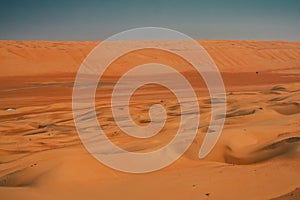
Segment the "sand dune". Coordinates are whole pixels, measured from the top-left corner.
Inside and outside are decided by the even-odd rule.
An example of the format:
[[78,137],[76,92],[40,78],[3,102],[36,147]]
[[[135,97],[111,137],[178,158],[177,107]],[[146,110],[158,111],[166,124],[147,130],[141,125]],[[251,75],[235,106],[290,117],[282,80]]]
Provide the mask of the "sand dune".
[[[300,138],[300,43],[252,41],[199,41],[211,55],[220,69],[227,91],[227,115],[218,117],[227,119],[220,139],[211,153],[204,159],[199,160],[197,156],[206,132],[214,132],[209,129],[211,102],[219,103],[210,98],[201,77],[193,72],[187,62],[169,54],[153,51],[136,52],[123,57],[112,64],[112,69],[107,71],[97,90],[97,102],[95,106],[99,122],[112,142],[128,151],[139,152],[147,152],[155,150],[167,144],[175,135],[181,115],[191,113],[180,113],[180,106],[173,93],[156,85],[149,85],[137,91],[131,101],[131,113],[137,124],[146,126],[150,121],[148,113],[150,104],[159,103],[167,109],[167,120],[165,126],[160,133],[151,138],[142,140],[130,137],[121,131],[112,115],[110,105],[111,92],[121,73],[136,65],[151,61],[159,61],[172,66],[183,73],[199,93],[198,97],[201,113],[201,120],[196,138],[186,153],[172,165],[157,172],[138,175],[127,174],[113,170],[101,164],[88,153],[81,143],[75,128],[72,113],[72,90],[76,71],[85,57],[98,42],[30,42],[0,41],[0,48],[0,169],[0,197],[7,199],[80,199],[84,198],[95,199],[249,199],[269,199],[278,197],[286,199],[299,194],[297,190],[285,196],[281,196],[300,187],[300,154],[299,150]],[[83,116],[89,118],[91,114],[87,113]],[[119,70],[117,66],[126,66]]]
[[[99,42],[58,42],[36,41],[0,41],[0,66],[2,66],[0,70],[0,76],[16,76],[49,74],[64,73],[72,73],[76,72],[82,61],[88,54]],[[272,72],[294,74],[299,74],[300,70],[299,63],[300,51],[299,47],[300,43],[296,42],[266,41],[198,41],[208,52],[222,72]],[[154,58],[162,52],[156,53],[152,51],[144,51],[136,56],[134,60],[128,59],[125,61],[127,66],[134,62],[147,62],[149,58]],[[172,63],[172,59],[160,56],[160,62]],[[181,66],[185,69],[187,66]],[[120,64],[124,66],[124,62]]]

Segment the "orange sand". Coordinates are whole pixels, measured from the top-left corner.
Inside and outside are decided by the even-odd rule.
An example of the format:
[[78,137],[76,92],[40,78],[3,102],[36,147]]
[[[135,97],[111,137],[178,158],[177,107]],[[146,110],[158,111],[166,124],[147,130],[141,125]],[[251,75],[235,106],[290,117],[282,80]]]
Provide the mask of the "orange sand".
[[[137,91],[131,102],[133,106],[130,113],[136,117],[137,124],[144,125],[149,119],[147,110],[152,103],[160,103],[167,109],[168,117],[165,128],[155,138],[144,140],[133,139],[122,133],[113,120],[109,106],[110,94],[114,83],[122,73],[134,66],[152,61],[158,61],[176,68],[186,76],[199,93],[198,97],[201,110],[201,121],[197,136],[190,148],[180,159],[170,166],[159,171],[145,174],[127,174],[113,170],[101,164],[90,155],[81,144],[74,126],[71,107],[73,82],[76,72],[84,58],[98,42],[42,42],[0,41],[0,48],[0,178],[0,198],[6,199],[152,199],[271,199],[293,191],[280,199],[286,199],[299,193],[300,183],[300,154],[299,150],[300,128],[300,43],[252,41],[200,41],[215,61],[222,74],[227,92],[227,117],[221,137],[214,149],[204,160],[198,160],[197,155],[208,126],[210,117],[210,100],[202,80],[185,61],[169,54],[151,50],[131,53],[117,60],[106,73],[102,81],[109,83],[99,86],[97,96],[105,96],[96,106],[96,110],[101,114],[99,120],[110,139],[123,148],[130,151],[150,151],[165,145],[173,136],[178,124],[179,108],[173,94],[157,86],[148,86]],[[9,111],[4,108],[17,108]]]

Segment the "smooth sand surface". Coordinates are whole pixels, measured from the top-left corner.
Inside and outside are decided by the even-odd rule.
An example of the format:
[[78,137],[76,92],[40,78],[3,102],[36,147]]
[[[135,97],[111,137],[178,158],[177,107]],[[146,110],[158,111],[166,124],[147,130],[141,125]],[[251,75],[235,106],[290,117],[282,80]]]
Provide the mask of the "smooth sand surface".
[[99,122],[112,142],[129,151],[136,152],[146,152],[155,150],[167,144],[175,135],[180,118],[180,107],[173,93],[158,85],[148,85],[139,89],[131,99],[131,114],[138,125],[145,125],[149,122],[148,107],[157,102],[166,108],[168,117],[165,126],[159,134],[149,139],[135,139],[124,134],[117,126],[112,116],[109,102],[114,84],[122,74],[134,66],[149,62],[159,62],[173,67],[184,74],[198,93],[198,97],[201,113],[201,120],[196,138],[190,147],[180,159],[173,164],[161,170],[145,174],[129,174],[116,171],[105,166],[92,157],[82,145],[75,128],[72,113],[72,90],[76,72],[84,58],[99,43],[95,42],[44,42],[0,41],[0,198],[5,199],[148,199],[271,199],[296,199],[299,195],[300,179],[300,43],[276,41],[272,42],[256,41],[199,41],[215,61],[222,75],[226,89],[227,101],[227,114],[224,128],[220,139],[214,149],[206,158],[199,160],[197,155],[209,125],[211,102],[206,87],[201,78],[186,61],[168,53],[152,50],[137,51],[123,56],[114,62],[101,80],[96,95],[96,108]]

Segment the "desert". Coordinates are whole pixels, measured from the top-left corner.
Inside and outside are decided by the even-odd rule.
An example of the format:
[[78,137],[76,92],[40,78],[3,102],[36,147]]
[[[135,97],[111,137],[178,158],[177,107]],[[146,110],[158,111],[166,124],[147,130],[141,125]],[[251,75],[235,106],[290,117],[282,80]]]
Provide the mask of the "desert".
[[144,152],[153,151],[165,145],[174,137],[181,114],[176,96],[165,88],[158,85],[147,85],[138,89],[131,100],[131,114],[138,125],[145,126],[149,121],[149,104],[160,103],[167,110],[167,118],[165,126],[160,133],[151,138],[141,140],[127,136],[118,127],[112,116],[110,104],[111,93],[117,80],[127,71],[133,67],[148,62],[158,62],[174,67],[186,77],[196,91],[201,114],[197,135],[190,147],[175,163],[158,171],[144,174],[130,174],[117,171],[98,162],[83,146],[76,130],[72,113],[72,92],[77,71],[88,54],[101,42],[87,41],[24,41],[2,40],[0,46],[0,196],[3,199],[163,199],[300,199],[300,193],[300,142],[300,42],[245,40],[198,40],[217,65],[223,79],[227,97],[225,123],[221,136],[216,145],[207,157],[199,159],[197,155],[208,129],[211,113],[211,99],[200,75],[195,72],[185,60],[168,53],[149,49],[132,52],[114,61],[99,82],[96,95],[96,108],[98,120],[109,139],[115,144],[130,152]]

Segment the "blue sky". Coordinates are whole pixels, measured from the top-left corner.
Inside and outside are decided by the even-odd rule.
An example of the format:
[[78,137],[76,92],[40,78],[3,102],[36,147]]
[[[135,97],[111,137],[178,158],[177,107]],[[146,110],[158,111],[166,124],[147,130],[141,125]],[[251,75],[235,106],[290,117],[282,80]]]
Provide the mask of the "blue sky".
[[173,29],[184,33],[196,39],[231,39],[254,40],[275,40],[300,41],[300,1],[296,0],[250,0],[246,1],[242,0],[193,0],[187,1],[181,0],[151,0],[147,1],[141,0],[121,0],[101,1],[55,0],[51,1],[27,0],[0,0],[0,39],[7,40],[102,40],[112,35],[125,30],[133,28],[149,26],[161,27]]

